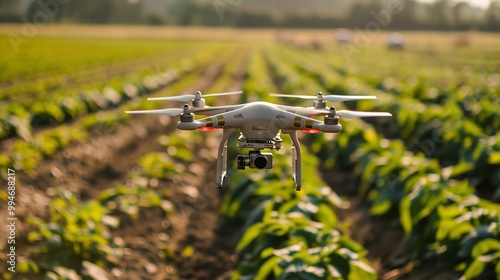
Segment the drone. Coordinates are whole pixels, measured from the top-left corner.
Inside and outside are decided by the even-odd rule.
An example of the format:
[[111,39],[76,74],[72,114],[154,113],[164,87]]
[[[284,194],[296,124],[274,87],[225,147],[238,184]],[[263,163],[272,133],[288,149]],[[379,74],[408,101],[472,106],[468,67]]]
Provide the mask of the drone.
[[[199,90],[194,94],[176,96],[147,98],[149,100],[187,102],[191,101],[191,107],[187,104],[180,108],[172,108],[155,110],[125,111],[129,114],[157,114],[180,118],[177,124],[178,129],[185,130],[197,130],[208,131],[222,129],[223,133],[219,144],[218,151],[216,181],[218,188],[222,188],[227,172],[227,141],[231,135],[240,131],[240,135],[237,141],[237,146],[241,149],[251,149],[247,155],[237,155],[237,166],[239,170],[243,170],[247,167],[254,169],[271,169],[273,165],[273,154],[261,152],[265,149],[275,150],[279,151],[282,147],[282,139],[280,133],[289,135],[292,143],[291,147],[292,155],[292,174],[297,192],[301,190],[302,180],[301,149],[296,131],[311,133],[323,132],[328,133],[339,133],[343,127],[339,124],[339,117],[348,119],[366,117],[392,117],[389,112],[368,112],[345,110],[338,110],[334,107],[327,107],[326,102],[340,102],[357,100],[376,99],[376,96],[354,95],[325,95],[319,91],[316,96],[302,95],[270,94],[269,95],[284,98],[297,98],[314,100],[312,107],[299,107],[275,104],[267,102],[258,101],[235,105],[217,106],[210,107],[205,105],[205,97],[212,97],[242,94],[242,91],[236,91],[203,95]],[[323,116],[323,121],[314,118]],[[195,115],[202,115],[202,118],[195,118]]]

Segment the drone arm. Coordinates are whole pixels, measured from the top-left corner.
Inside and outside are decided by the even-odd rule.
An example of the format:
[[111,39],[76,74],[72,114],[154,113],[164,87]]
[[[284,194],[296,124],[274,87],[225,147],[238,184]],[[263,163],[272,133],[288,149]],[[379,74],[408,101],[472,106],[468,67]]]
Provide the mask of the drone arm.
[[223,184],[227,171],[227,142],[230,135],[234,133],[237,129],[230,128],[226,128],[223,130],[223,134],[220,141],[218,150],[217,167],[216,182],[218,186],[218,188],[221,188]]
[[297,135],[296,130],[292,130],[288,131],[286,130],[282,132],[288,134],[289,134],[292,141],[292,173],[296,186],[296,190],[299,191],[301,190],[302,178],[302,173],[301,154],[301,150]]

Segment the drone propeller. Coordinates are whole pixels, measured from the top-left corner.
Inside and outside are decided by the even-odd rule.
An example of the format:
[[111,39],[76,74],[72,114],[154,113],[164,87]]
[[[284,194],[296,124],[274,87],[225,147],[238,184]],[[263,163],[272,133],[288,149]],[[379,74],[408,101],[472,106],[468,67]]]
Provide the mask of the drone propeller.
[[362,95],[323,95],[320,91],[316,96],[302,95],[297,95],[277,94],[273,94],[275,93],[269,94],[272,96],[290,98],[299,98],[303,99],[320,100],[324,100],[332,102],[340,102],[358,100],[376,99],[376,96]]
[[241,94],[244,92],[242,91],[237,91],[218,93],[204,95],[199,91],[198,91],[193,95],[182,95],[178,96],[162,97],[158,97],[148,98],[148,100],[155,100],[170,101],[174,101],[185,102],[193,100],[200,100],[201,98],[210,97],[221,96],[232,95]]
[[349,119],[367,117],[391,117],[393,114],[386,112],[375,112],[357,111],[345,110],[331,111],[335,109],[333,107],[328,110],[324,110],[309,108],[299,108],[295,113],[314,116],[317,115],[336,115],[345,118]]
[[183,109],[173,108],[169,108],[171,109],[150,110],[134,111],[125,111],[125,113],[130,114],[156,114],[165,115],[169,116],[174,117],[181,115],[183,113]]
[[338,116],[349,119],[365,117],[391,117],[392,115],[391,113],[385,112],[372,112],[356,111],[344,110],[340,110],[336,112]]

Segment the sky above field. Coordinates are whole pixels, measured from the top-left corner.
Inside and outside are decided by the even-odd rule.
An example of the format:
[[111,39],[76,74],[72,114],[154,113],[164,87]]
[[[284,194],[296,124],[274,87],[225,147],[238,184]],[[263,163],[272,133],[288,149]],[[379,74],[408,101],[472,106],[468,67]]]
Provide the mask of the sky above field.
[[[484,9],[488,8],[489,4],[490,4],[490,0],[466,0],[464,1],[470,4]],[[424,2],[434,2],[437,0],[419,0],[417,1]],[[457,0],[456,2],[458,2]]]

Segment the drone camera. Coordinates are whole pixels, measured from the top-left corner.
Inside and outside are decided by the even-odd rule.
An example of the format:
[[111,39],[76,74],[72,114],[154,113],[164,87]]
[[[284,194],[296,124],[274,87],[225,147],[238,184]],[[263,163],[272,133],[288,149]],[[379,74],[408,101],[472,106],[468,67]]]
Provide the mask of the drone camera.
[[238,155],[237,159],[238,167],[239,170],[244,170],[247,165],[249,168],[264,169],[271,169],[272,167],[272,161],[273,157],[272,153],[261,153],[258,151],[252,151],[247,155]]

